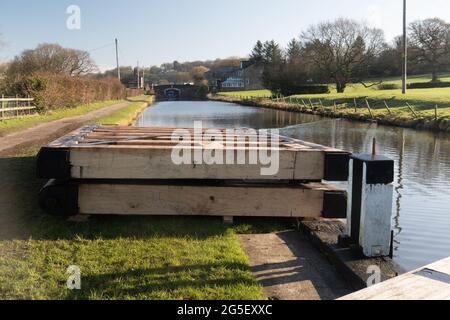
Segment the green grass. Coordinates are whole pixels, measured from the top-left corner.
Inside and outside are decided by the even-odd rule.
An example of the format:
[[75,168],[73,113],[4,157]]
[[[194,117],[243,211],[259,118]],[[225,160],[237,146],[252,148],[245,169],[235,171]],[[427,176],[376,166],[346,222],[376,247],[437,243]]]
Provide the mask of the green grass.
[[[263,299],[261,289],[254,279],[248,266],[248,261],[233,231],[225,227],[219,219],[135,217],[110,217],[92,218],[89,222],[79,223],[67,222],[57,218],[43,217],[40,224],[35,226],[39,231],[33,233],[33,239],[20,241],[4,241],[0,243],[0,298],[5,299],[221,299]],[[82,275],[82,290],[72,291],[66,289],[66,268],[72,264],[80,267]]]
[[[405,102],[409,103],[424,116],[434,116],[434,109],[437,104],[439,108],[439,114],[442,118],[450,116],[450,88],[417,89],[409,90],[406,95],[402,95],[401,90],[378,90],[376,86],[368,88],[366,88],[361,84],[353,84],[348,86],[345,93],[337,93],[334,85],[330,85],[331,94],[309,95],[295,95],[294,98],[305,99],[312,99],[316,104],[320,98],[325,105],[331,107],[336,100],[339,104],[347,103],[350,109],[354,106],[353,100],[356,98],[361,113],[368,113],[368,110],[364,110],[365,106],[364,98],[368,98],[373,108],[376,109],[375,113],[379,112],[383,113],[387,112],[384,105],[385,100],[397,115],[395,116],[404,117],[411,117],[412,115]],[[256,91],[228,92],[220,93],[223,95],[233,97],[269,97],[271,94],[269,90],[260,90]],[[409,78],[409,83],[418,82],[427,82],[431,80],[423,76],[418,76]],[[401,80],[397,78],[391,78],[382,82],[385,84],[401,84]],[[445,75],[439,79],[442,81],[450,81],[450,77]],[[374,84],[379,80],[376,78]]]
[[125,102],[125,100],[110,100],[112,101],[107,101],[82,105],[74,108],[70,108],[57,110],[44,114],[2,121],[0,121],[0,136],[6,135],[6,134],[23,130],[37,125],[41,123],[48,122],[65,118],[70,117],[82,115],[96,110],[116,104]]
[[98,124],[107,125],[117,125],[126,126],[132,124],[138,115],[154,101],[154,96],[143,96],[132,99],[128,99],[131,101],[141,101],[139,102],[135,102],[131,104],[127,107],[120,110],[106,117],[101,118],[96,121]]
[[140,101],[145,101],[143,100],[147,101],[147,99],[151,98],[151,96],[141,95],[143,96],[130,97],[126,99],[129,101],[137,102]]
[[[223,225],[222,219],[208,218],[155,217],[92,217],[86,222],[70,222],[63,218],[48,216],[41,212],[37,206],[37,193],[42,183],[34,178],[35,155],[23,155],[16,158],[0,159],[0,169],[5,173],[1,185],[0,201],[3,214],[0,218],[2,228],[0,246],[0,299],[221,299],[263,299],[262,290],[251,274],[247,257],[241,248],[234,229]],[[80,266],[82,274],[82,291],[71,291],[66,288],[66,269],[71,265]],[[28,201],[21,201],[26,196]]]
[[[220,218],[180,217],[91,217],[87,222],[73,222],[61,217],[48,216],[41,212],[37,204],[37,195],[44,181],[35,180],[36,147],[11,158],[0,158],[0,171],[2,175],[0,182],[0,267],[0,299],[215,299],[219,300],[238,299],[264,299],[262,287],[257,283],[250,270],[248,259],[240,245],[236,233],[269,231],[288,229],[288,223],[282,221],[241,219],[235,227],[225,226]],[[71,291],[66,288],[66,269],[73,264],[81,268],[82,290]],[[119,119],[119,113],[108,120]],[[132,113],[136,111],[131,107],[127,109]],[[126,120],[132,116],[122,114]]]

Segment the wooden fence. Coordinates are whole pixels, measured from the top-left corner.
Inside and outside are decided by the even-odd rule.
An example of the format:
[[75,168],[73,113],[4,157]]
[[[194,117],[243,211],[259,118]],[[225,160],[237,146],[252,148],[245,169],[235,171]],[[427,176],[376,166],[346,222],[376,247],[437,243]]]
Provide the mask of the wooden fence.
[[34,98],[6,97],[2,95],[0,99],[0,121],[9,119],[18,118],[31,115],[36,114],[37,108],[33,104]]

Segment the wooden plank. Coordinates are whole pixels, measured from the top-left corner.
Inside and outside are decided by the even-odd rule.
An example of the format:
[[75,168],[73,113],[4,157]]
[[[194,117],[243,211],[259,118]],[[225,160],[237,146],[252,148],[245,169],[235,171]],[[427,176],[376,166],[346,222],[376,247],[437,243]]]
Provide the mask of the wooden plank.
[[339,300],[450,300],[450,258],[448,258],[405,274],[382,283],[373,286],[342,298]]
[[[291,151],[280,151],[278,174],[262,177],[260,168],[269,167],[259,164],[249,164],[249,149],[244,147],[246,164],[223,165],[217,164],[210,165],[206,164],[187,164],[177,165],[172,162],[172,148],[165,149],[157,148],[153,149],[143,148],[122,148],[114,147],[108,148],[76,148],[70,151],[70,159],[72,178],[79,179],[205,179],[252,180],[257,179],[280,180],[322,180],[324,173],[323,153],[319,151],[313,152],[307,152],[296,160],[296,153]],[[234,159],[237,159],[238,150],[233,150]]]
[[37,108],[35,107],[14,107],[10,108],[5,108],[0,111],[6,112],[11,111],[18,111],[33,110]]
[[32,98],[0,98],[0,102],[17,102],[15,101],[22,102],[31,102],[35,100]]
[[[98,140],[105,139],[105,145],[111,142],[124,142],[128,140],[144,141],[153,140],[171,140],[171,134],[175,128],[150,128],[107,126],[91,126],[81,128],[59,139],[48,145],[48,147],[77,147],[84,144],[83,141]],[[285,146],[292,149],[307,148],[329,152],[343,152],[340,150],[291,138],[280,136],[274,136],[278,139],[280,146]],[[249,140],[248,135],[256,139],[259,134],[244,134],[236,133],[233,135],[235,139],[246,137],[246,141]],[[202,140],[202,138],[207,138],[212,135],[204,134],[200,136],[196,135],[192,135],[191,140]],[[218,132],[224,133],[227,129],[218,129]],[[194,129],[182,129],[192,133]],[[207,128],[202,131],[205,132]]]
[[[273,137],[280,141],[279,145],[266,144],[259,141],[257,136],[251,137],[235,135],[239,137],[231,143],[216,141],[208,141],[208,137],[198,136],[193,136],[185,142],[184,148],[178,154],[187,152],[190,156],[188,163],[179,165],[172,160],[172,155],[175,148],[179,143],[173,142],[170,136],[172,128],[157,128],[105,127],[94,126],[82,128],[57,140],[45,147],[47,154],[45,159],[51,160],[51,151],[61,149],[67,150],[68,157],[59,157],[60,161],[68,161],[67,165],[72,176],[66,178],[83,179],[122,179],[137,180],[160,179],[208,179],[231,180],[274,180],[319,181],[325,179],[325,156],[334,153],[342,155],[343,151],[295,139],[279,136]],[[199,153],[204,154],[210,149],[219,154],[223,153],[223,162],[216,162],[212,164],[202,157],[200,164],[195,155]],[[262,169],[272,167],[276,171],[278,156],[270,154],[274,151],[279,151],[279,168],[278,173],[263,177]],[[269,163],[262,163],[260,155],[264,151],[269,151]],[[238,155],[245,155],[245,163],[237,162]],[[42,178],[56,178],[46,169],[46,175]],[[249,160],[252,153],[252,161]]]
[[321,217],[326,186],[316,189],[312,187],[298,187],[294,188],[280,187],[254,187],[236,186],[230,187],[151,185],[105,184],[80,184],[79,189],[79,203],[80,213],[87,214],[142,215],[190,215],[213,216],[242,216],[265,217]]

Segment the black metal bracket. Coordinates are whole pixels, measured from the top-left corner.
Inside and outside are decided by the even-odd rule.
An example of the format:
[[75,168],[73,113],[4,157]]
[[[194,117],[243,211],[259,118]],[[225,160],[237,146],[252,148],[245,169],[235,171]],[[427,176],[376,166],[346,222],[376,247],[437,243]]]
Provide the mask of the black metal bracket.
[[42,210],[49,214],[53,215],[62,216],[71,216],[79,214],[78,197],[78,184],[68,181],[50,180],[42,189],[39,194],[39,204]]
[[350,153],[341,152],[339,153],[325,153],[325,165],[324,180],[331,181],[348,181],[349,171]]
[[58,148],[42,147],[37,156],[37,178],[42,179],[70,179],[71,175],[70,152],[68,148]]
[[322,217],[329,219],[342,219],[346,218],[347,214],[347,196],[345,192],[324,192],[324,199]]

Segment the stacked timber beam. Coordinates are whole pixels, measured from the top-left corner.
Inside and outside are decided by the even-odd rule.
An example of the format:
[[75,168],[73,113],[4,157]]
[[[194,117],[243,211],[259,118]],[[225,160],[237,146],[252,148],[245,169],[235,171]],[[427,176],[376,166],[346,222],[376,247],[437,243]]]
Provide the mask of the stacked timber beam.
[[[42,148],[38,157],[38,177],[51,180],[41,192],[40,203],[47,212],[59,215],[94,214],[103,215],[194,215],[232,217],[243,216],[266,217],[309,217],[346,218],[347,196],[345,192],[322,181],[347,181],[350,154],[343,151],[280,136],[270,137],[268,141],[278,140],[276,145],[261,143],[259,139],[252,139],[251,135],[260,136],[261,132],[252,133],[244,131],[235,134],[232,141],[222,144],[211,140],[207,129],[197,132],[193,129],[182,129],[191,134],[191,141],[183,140],[183,148],[188,148],[194,158],[196,152],[202,152],[212,146],[237,158],[239,153],[245,157],[245,164],[209,164],[203,163],[175,164],[172,156],[178,142],[173,139],[174,128],[151,128],[104,126],[88,126],[80,129]],[[262,164],[249,164],[250,150],[259,151],[264,149],[279,152],[279,170],[271,175],[261,175]],[[216,131],[225,135],[225,129]]]

